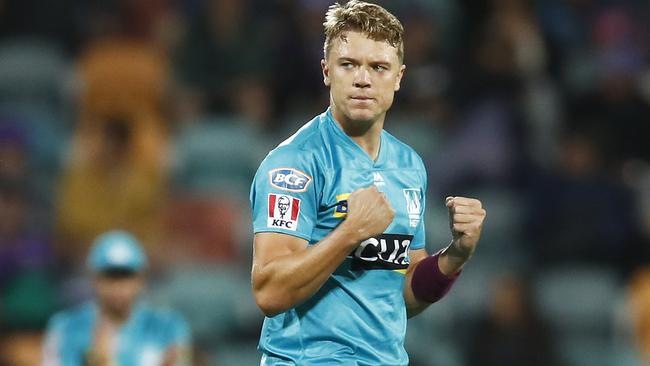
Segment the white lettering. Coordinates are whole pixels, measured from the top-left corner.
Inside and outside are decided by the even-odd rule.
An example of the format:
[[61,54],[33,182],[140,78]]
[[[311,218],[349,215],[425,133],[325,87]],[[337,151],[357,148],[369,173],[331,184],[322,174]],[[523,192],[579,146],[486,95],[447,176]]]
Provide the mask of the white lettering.
[[[301,178],[295,175],[289,175],[291,176],[287,177],[287,183],[289,183],[291,185],[300,185],[304,183],[306,179],[302,178]],[[289,180],[293,177],[293,181]]]
[[384,268],[388,269],[403,268],[407,268],[409,261],[408,255],[411,242],[410,236],[405,235],[385,234],[375,238],[369,238],[359,244],[352,254],[355,260],[367,263],[361,267],[364,268],[377,269]]
[[275,182],[283,182],[285,178],[285,175],[280,173],[279,173],[275,176],[274,181]]
[[406,262],[408,260],[407,255],[408,257],[408,249],[410,245],[411,241],[409,240],[404,240],[401,244],[402,248],[404,249],[400,254],[395,261],[395,263],[401,264]]
[[389,262],[393,262],[400,248],[400,244],[398,239],[395,239],[394,242],[394,249],[387,260]]
[[275,176],[274,181],[274,183],[284,183],[291,186],[299,186],[305,183],[306,179],[299,176],[295,174],[290,174],[286,175],[281,173],[279,173]]
[[361,243],[355,252],[355,256],[360,259],[366,261],[376,261],[378,257],[364,257],[363,258],[362,253],[366,247],[366,246],[371,245],[378,248],[379,242],[377,239],[373,238],[369,238]]

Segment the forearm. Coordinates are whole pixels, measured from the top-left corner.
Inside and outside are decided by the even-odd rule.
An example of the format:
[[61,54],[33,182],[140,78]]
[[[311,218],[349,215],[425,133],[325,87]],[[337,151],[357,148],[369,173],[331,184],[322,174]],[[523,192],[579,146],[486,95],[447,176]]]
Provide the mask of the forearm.
[[454,241],[440,254],[438,263],[440,270],[444,275],[451,276],[458,274],[462,269],[466,262],[470,259],[473,254],[474,250],[469,251],[460,249],[458,243]]
[[258,304],[267,315],[274,315],[291,308],[312,296],[325,282],[350,253],[358,243],[344,222],[325,238],[316,244],[299,251],[277,257],[265,264],[253,263],[253,287]]
[[458,275],[460,270],[467,259],[461,262],[454,251],[449,249],[453,246],[453,244],[445,250],[439,252],[431,256],[419,256],[412,264],[406,274],[404,293],[403,293],[407,310],[408,317],[412,317],[418,314],[424,310],[430,305],[445,296],[455,281]]
[[403,293],[407,312],[407,317],[410,318],[415,316],[419,314],[432,304],[431,303],[419,300],[415,296],[412,289],[412,283],[413,271],[409,271],[411,272],[407,272],[405,285]]
[[450,227],[453,240],[448,247],[432,256],[428,256],[421,250],[416,251],[417,258],[412,259],[407,275],[404,293],[404,297],[409,316],[415,315],[422,311],[430,304],[439,300],[448,292],[464,265],[474,253],[480,236],[486,212],[479,200],[462,197],[450,197],[446,198],[445,206],[449,209]]

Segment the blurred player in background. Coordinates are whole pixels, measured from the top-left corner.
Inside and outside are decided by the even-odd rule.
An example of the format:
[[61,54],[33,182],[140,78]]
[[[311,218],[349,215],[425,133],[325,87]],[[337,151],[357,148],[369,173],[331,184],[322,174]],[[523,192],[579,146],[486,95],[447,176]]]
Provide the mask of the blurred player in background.
[[384,120],[405,71],[403,60],[403,27],[396,18],[382,7],[359,1],[351,1],[343,5],[332,5],[326,15],[324,58],[321,63],[325,85],[330,88],[330,107],[270,152],[262,163],[252,185],[251,200],[255,233],[252,284],[256,302],[266,315],[259,343],[263,365],[408,365],[408,358],[404,346],[407,317],[416,315],[447,292],[477,245],[486,213],[479,200],[461,197],[447,197],[445,203],[448,208],[453,241],[446,247],[430,257],[425,250],[424,213],[427,175],[422,161],[415,151],[383,130]]
[[149,308],[137,300],[145,284],[145,271],[147,267],[147,259],[137,239],[127,232],[119,231],[110,231],[99,236],[94,242],[87,260],[87,264],[93,276],[93,285],[96,295],[96,299],[73,309],[62,312],[53,316],[49,323],[45,340],[43,365],[109,365],[114,366],[191,365],[190,344],[190,331],[184,319],[176,313]]

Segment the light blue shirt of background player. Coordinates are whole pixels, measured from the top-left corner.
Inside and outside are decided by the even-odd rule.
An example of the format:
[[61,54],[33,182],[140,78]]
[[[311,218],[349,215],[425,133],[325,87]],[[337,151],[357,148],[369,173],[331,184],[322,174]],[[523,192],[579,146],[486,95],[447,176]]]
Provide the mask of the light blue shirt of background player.
[[254,237],[252,284],[255,301],[266,315],[259,343],[263,365],[408,365],[408,358],[403,346],[407,316],[414,316],[445,294],[477,245],[485,215],[479,200],[455,196],[444,200],[449,212],[452,241],[445,250],[429,256],[424,248],[423,218],[426,175],[420,158],[408,147],[383,130],[385,118],[406,68],[403,62],[403,28],[398,19],[378,5],[353,0],[341,5],[330,6],[325,18],[324,58],[321,62],[324,83],[330,90],[330,108],[272,151],[261,164],[251,188]]
[[191,341],[189,326],[180,315],[172,311],[151,308],[137,299],[144,285],[144,273],[147,267],[147,260],[141,246],[135,237],[125,231],[111,231],[99,236],[94,242],[87,260],[87,265],[92,273],[96,299],[73,308],[56,314],[50,319],[47,329],[43,352],[43,366],[105,365],[116,366],[191,365],[190,345]]

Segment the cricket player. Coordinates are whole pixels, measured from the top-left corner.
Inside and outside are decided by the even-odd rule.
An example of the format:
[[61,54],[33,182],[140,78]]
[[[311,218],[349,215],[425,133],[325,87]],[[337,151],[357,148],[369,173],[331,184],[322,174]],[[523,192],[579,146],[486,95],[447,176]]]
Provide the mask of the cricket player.
[[48,366],[60,365],[65,366],[86,365],[91,366],[187,366],[191,365],[190,344],[190,331],[184,319],[174,312],[153,309],[139,302],[137,298],[144,286],[144,275],[147,265],[147,259],[138,241],[131,234],[121,231],[110,231],[99,236],[94,242],[86,264],[92,273],[96,300],[83,304],[76,308],[54,315],[48,326],[43,353],[43,365]]
[[254,255],[252,267],[252,287],[256,303],[266,315],[259,342],[263,365],[407,365],[409,361],[404,345],[407,320],[444,296],[476,248],[486,213],[477,199],[448,196],[444,202],[449,211],[452,242],[432,256],[426,253],[424,219],[427,176],[422,160],[411,148],[383,130],[385,118],[404,74],[403,28],[398,19],[380,6],[354,0],[343,5],[335,4],[329,8],[324,23],[325,33],[324,58],[321,62],[324,83],[330,90],[330,105],[326,111],[313,119],[268,154],[259,167],[251,188],[254,234]]

